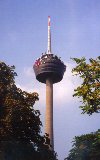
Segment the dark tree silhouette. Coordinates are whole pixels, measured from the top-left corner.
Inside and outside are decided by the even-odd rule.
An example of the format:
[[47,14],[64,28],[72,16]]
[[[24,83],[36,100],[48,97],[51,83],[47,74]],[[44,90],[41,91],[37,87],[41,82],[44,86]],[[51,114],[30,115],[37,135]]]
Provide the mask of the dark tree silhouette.
[[74,138],[73,145],[72,149],[71,149],[69,154],[67,158],[64,159],[67,160],[99,160],[100,158],[100,130],[97,130],[99,131],[93,133],[79,136],[77,136]]
[[7,66],[4,62],[0,62],[0,160],[42,160],[46,159],[51,160],[56,160],[56,153],[51,150],[50,149],[50,141],[47,135],[42,136],[41,133],[41,128],[42,124],[40,120],[40,114],[39,110],[35,110],[33,106],[35,102],[39,99],[37,93],[28,93],[24,91],[23,91],[15,85],[15,76],[17,75],[14,70],[16,68],[13,66]]

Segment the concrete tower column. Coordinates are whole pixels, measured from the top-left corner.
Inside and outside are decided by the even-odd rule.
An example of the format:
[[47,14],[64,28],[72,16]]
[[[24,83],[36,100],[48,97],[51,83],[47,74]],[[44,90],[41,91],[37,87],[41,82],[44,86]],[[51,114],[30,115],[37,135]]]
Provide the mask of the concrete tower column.
[[54,55],[51,50],[51,31],[50,16],[48,16],[48,43],[47,52],[40,57],[40,58],[36,60],[34,65],[33,67],[35,72],[36,78],[39,82],[46,83],[46,106],[45,123],[45,133],[49,134],[50,142],[50,143],[52,147],[49,148],[52,150],[54,150],[54,145],[53,128],[53,84],[60,82],[63,78],[64,73],[66,69],[66,67],[62,61],[56,56],[58,55]]
[[49,134],[50,142],[51,146],[52,144],[52,149],[54,149],[53,133],[53,83],[51,79],[49,78],[47,79],[46,80],[46,110],[45,125],[45,133]]

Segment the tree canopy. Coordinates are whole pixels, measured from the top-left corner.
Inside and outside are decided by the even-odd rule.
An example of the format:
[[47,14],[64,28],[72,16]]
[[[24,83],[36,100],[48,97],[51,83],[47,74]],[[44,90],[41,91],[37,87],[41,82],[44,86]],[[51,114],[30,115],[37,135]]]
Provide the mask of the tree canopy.
[[73,59],[76,63],[77,64],[75,68],[73,68],[72,72],[73,72],[77,75],[82,79],[82,84],[75,89],[75,94],[72,96],[76,96],[80,98],[81,98],[82,103],[83,105],[79,107],[82,109],[82,113],[86,113],[90,115],[94,113],[99,113],[100,111],[100,57],[96,58],[98,59],[89,59],[89,63],[87,63],[85,58],[77,59],[79,58],[73,58]]
[[6,65],[4,62],[0,62],[0,154],[1,160],[30,160],[34,158],[34,160],[42,160],[46,159],[51,160],[56,160],[56,153],[51,150],[50,149],[50,141],[47,135],[42,136],[41,133],[41,128],[42,124],[40,120],[40,112],[39,110],[35,110],[33,106],[35,102],[39,99],[38,94],[39,93],[32,92],[34,93],[29,93],[18,88],[15,83],[15,76],[17,76],[16,72],[14,71],[15,67]]
[[[86,113],[90,115],[94,113],[99,113],[100,111],[100,57],[96,58],[98,59],[89,59],[89,63],[87,63],[85,58],[77,59],[79,58],[73,58],[73,59],[76,63],[77,64],[75,68],[73,68],[72,72],[77,75],[82,79],[82,84],[79,86],[74,90],[75,92],[73,96],[75,96],[79,98],[81,98],[82,106],[79,107],[82,109],[82,114]],[[83,135],[79,136],[75,136],[72,147],[68,156],[65,160],[99,160],[100,158],[100,128],[99,130],[93,133]]]
[[84,135],[78,136],[75,137],[73,143],[73,148],[71,149],[69,154],[67,158],[64,159],[67,160],[99,160],[100,158],[100,130],[99,130],[96,132]]

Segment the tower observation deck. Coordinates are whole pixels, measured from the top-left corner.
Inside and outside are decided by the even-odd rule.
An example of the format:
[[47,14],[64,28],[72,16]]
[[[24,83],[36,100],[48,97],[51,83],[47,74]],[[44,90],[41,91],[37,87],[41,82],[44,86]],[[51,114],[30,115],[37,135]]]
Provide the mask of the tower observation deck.
[[47,84],[46,85],[46,106],[45,123],[45,133],[47,133],[49,135],[50,141],[52,148],[53,149],[54,149],[54,145],[53,130],[53,84],[56,83],[60,82],[63,78],[64,73],[66,69],[66,67],[61,59],[56,55],[52,54],[51,49],[51,38],[50,21],[50,15],[48,18],[48,44],[47,51],[44,55],[43,53],[42,56],[36,60],[34,65],[33,66],[34,71],[36,76],[36,78],[39,82]]

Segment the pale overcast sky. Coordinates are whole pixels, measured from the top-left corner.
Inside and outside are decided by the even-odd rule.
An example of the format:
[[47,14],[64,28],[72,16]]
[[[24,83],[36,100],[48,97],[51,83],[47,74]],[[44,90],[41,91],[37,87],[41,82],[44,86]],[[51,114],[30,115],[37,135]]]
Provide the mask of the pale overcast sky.
[[85,56],[87,59],[91,58],[95,58],[100,55],[100,0],[0,0],[0,60],[5,62],[9,65],[15,65],[18,76],[16,79],[16,84],[22,88],[29,91],[37,91],[40,96],[40,100],[33,107],[40,109],[41,113],[41,119],[44,126],[45,102],[45,85],[40,83],[36,81],[34,73],[32,68],[35,61],[41,54],[47,50],[47,20],[48,16],[51,16],[52,47],[53,53],[61,57],[66,64],[67,68],[65,75],[63,79],[60,83],[54,85],[54,133],[55,149],[59,156],[59,160],[63,160],[68,154],[68,152],[71,147],[71,142],[74,136],[77,136],[82,134],[89,133],[98,129],[100,125],[100,118],[99,114],[95,114],[92,116],[85,115],[81,115],[81,110],[77,107],[81,104],[77,98],[73,98],[72,96],[74,88],[80,83],[80,79],[72,76],[71,71],[73,63],[69,57],[81,57]]

